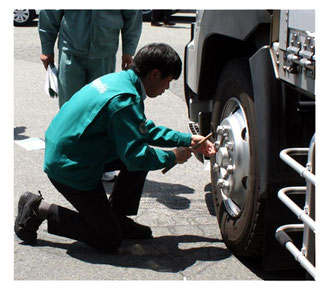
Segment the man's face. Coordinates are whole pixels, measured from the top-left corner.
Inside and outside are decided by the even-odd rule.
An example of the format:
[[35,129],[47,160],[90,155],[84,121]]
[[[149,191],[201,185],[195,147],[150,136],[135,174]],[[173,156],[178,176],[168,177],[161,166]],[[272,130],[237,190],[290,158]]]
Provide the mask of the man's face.
[[164,91],[170,87],[170,83],[173,79],[173,76],[169,76],[164,78],[161,77],[161,73],[160,72],[157,72],[153,73],[150,79],[150,83],[151,83],[148,89],[149,90],[146,90],[148,97],[154,98],[162,94],[163,94]]

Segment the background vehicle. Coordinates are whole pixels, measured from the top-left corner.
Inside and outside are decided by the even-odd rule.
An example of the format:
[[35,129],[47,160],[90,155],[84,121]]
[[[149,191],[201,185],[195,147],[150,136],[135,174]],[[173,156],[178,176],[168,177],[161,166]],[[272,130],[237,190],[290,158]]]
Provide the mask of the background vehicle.
[[13,14],[14,22],[14,26],[24,26],[29,24],[36,18],[37,18],[39,14],[39,10],[25,9],[14,9]]
[[[291,254],[282,248],[275,238],[275,231],[282,225],[296,221],[296,218],[278,198],[277,194],[280,189],[289,185],[305,185],[306,181],[279,159],[280,151],[287,148],[308,146],[315,131],[315,12],[310,10],[289,10],[283,11],[261,10],[207,10],[197,11],[196,20],[192,27],[192,38],[185,48],[185,68],[184,73],[185,93],[191,132],[206,135],[211,131],[215,134],[214,140],[217,153],[211,160],[211,173],[213,200],[222,236],[226,244],[236,256],[261,257],[265,268],[272,270],[298,267]],[[302,234],[293,233],[293,239],[298,246],[302,241]],[[304,206],[304,197],[295,198],[295,203]],[[199,156],[199,161],[205,159]]]

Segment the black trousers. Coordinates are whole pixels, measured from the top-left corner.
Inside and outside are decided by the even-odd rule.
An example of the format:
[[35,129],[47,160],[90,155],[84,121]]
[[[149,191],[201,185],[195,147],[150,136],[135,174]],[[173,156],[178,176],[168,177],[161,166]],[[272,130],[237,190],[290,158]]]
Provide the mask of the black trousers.
[[76,211],[54,204],[50,206],[47,220],[49,233],[73,239],[83,242],[90,246],[106,252],[111,252],[117,249],[123,240],[122,232],[117,217],[118,214],[127,215],[133,215],[137,214],[143,187],[148,171],[128,171],[126,167],[119,159],[113,162],[105,165],[105,171],[120,170],[109,199],[107,197],[102,182],[98,183],[95,189],[88,191],[83,191],[75,189],[55,181],[49,177],[50,180],[57,190],[72,204]]
[[168,21],[171,15],[171,10],[152,10],[152,14],[151,18],[152,22],[163,21]]

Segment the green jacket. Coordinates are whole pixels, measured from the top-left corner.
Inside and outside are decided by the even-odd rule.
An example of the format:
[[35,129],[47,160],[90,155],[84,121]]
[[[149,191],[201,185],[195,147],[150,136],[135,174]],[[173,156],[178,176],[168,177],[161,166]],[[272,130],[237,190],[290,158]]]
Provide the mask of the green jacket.
[[123,54],[134,55],[141,34],[142,26],[142,13],[138,10],[41,10],[39,16],[38,28],[43,54],[54,54],[54,45],[59,33],[58,48],[68,53],[78,56],[85,56],[91,58],[102,58],[114,56],[118,49],[120,30],[122,37],[122,50]]
[[191,140],[191,134],[181,133],[162,126],[157,127],[151,120],[147,120],[144,111],[144,91],[141,81],[134,71],[129,70],[103,76],[82,88],[64,105],[52,121],[45,135],[46,146],[45,151],[44,170],[48,176],[61,183],[80,190],[90,190],[95,188],[102,176],[104,164],[119,158],[124,162],[129,170],[157,170],[174,164],[175,156],[173,152],[151,147],[149,146],[168,147],[190,146]]

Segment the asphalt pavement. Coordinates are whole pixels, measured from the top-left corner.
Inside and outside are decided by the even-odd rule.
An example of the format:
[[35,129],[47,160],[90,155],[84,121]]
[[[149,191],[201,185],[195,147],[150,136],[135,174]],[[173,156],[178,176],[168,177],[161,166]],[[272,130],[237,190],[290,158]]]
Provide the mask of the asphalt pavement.
[[[34,246],[25,245],[12,232],[14,257],[14,280],[251,280],[274,279],[270,274],[263,272],[257,264],[242,262],[230,253],[222,240],[215,216],[210,189],[210,174],[194,156],[186,164],[177,166],[164,175],[159,171],[153,171],[148,174],[138,214],[133,219],[152,228],[154,238],[142,241],[125,240],[116,254],[105,254],[91,248],[80,242],[48,234],[46,222],[42,224],[38,232],[38,241]],[[17,212],[17,203],[20,195],[26,191],[41,192],[46,202],[59,204],[66,207],[73,208],[54,188],[42,170],[44,151],[43,146],[44,134],[51,120],[58,111],[58,101],[47,96],[44,92],[45,71],[39,59],[40,45],[35,24],[28,27],[14,28],[14,177],[14,214],[11,227]],[[145,105],[147,118],[152,120],[158,125],[164,125],[186,133],[188,123],[186,106],[183,100],[183,81],[182,76],[161,96],[154,99],[147,99]],[[149,23],[144,23],[139,47],[151,42],[166,42],[173,46],[183,58],[184,48],[190,37],[190,23],[179,23],[173,27],[151,27]],[[106,195],[110,194],[113,184],[105,183]],[[120,69],[119,53],[117,59],[117,70]]]

